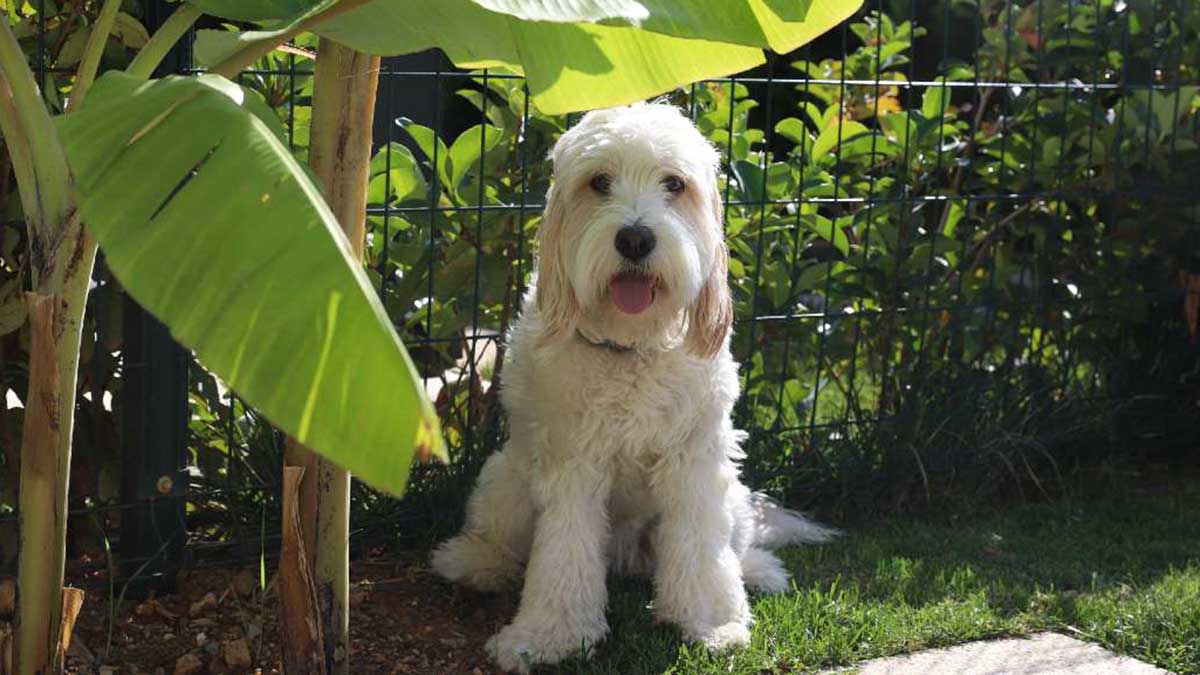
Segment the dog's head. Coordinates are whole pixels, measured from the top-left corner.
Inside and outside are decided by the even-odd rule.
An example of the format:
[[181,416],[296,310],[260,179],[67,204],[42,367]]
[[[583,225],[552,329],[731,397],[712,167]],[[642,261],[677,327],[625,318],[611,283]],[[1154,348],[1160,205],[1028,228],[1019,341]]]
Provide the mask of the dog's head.
[[723,236],[721,200],[717,186],[718,153],[677,108],[663,104],[638,104],[590,113],[559,139],[551,154],[555,177],[539,232],[539,257],[536,303],[548,336],[571,335],[581,324],[613,341],[638,343],[659,339],[666,331],[677,330],[686,321],[686,345],[695,354],[710,358],[723,347],[733,316],[727,280],[727,251]]

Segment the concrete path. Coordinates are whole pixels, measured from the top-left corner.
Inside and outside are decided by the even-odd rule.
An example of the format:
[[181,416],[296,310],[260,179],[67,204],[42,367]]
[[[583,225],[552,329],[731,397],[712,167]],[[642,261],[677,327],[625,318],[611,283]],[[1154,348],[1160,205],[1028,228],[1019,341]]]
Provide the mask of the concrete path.
[[1112,653],[1099,646],[1055,633],[1041,633],[1025,638],[1013,638],[969,643],[948,648],[920,652],[908,655],[871,660],[850,668],[834,671],[842,674],[857,673],[864,675],[1170,675],[1166,671],[1134,659]]

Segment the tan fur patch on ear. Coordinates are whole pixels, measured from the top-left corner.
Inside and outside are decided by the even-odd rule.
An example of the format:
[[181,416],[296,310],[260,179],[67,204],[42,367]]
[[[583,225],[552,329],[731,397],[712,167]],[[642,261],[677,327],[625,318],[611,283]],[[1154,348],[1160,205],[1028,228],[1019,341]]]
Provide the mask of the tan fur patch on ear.
[[578,319],[579,306],[562,261],[562,239],[564,227],[564,207],[559,193],[559,187],[555,184],[548,193],[546,210],[537,232],[538,249],[536,266],[537,272],[536,303],[543,326],[543,338],[551,339],[566,334],[572,330]]
[[713,358],[721,351],[733,322],[733,304],[728,282],[728,248],[724,240],[723,227],[724,211],[714,174],[707,181],[708,200],[715,236],[718,242],[709,275],[688,315],[688,330],[686,341],[689,351],[702,358]]
[[728,250],[722,241],[709,276],[689,314],[687,345],[690,351],[697,356],[704,358],[713,358],[720,352],[733,322],[733,309],[732,300],[727,280],[728,266]]

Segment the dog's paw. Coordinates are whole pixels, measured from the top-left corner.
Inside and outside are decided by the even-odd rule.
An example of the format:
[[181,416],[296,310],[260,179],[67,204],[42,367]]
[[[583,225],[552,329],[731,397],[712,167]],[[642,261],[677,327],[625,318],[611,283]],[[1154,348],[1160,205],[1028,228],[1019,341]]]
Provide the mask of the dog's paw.
[[587,630],[572,630],[564,623],[549,624],[540,627],[514,622],[500,631],[487,642],[486,650],[495,663],[502,669],[509,672],[527,672],[534,664],[553,664],[577,653],[584,652],[603,639],[608,629],[603,624]]
[[751,635],[749,627],[745,624],[740,622],[730,622],[711,628],[694,631],[689,631],[691,639],[702,644],[711,650],[718,651],[749,645]]

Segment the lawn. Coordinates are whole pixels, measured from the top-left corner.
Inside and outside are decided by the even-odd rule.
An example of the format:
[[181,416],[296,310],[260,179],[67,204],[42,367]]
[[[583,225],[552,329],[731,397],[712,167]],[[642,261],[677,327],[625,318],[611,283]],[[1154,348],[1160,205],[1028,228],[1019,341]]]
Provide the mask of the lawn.
[[851,664],[865,659],[985,638],[1054,630],[1090,641],[1178,673],[1200,673],[1200,493],[1121,498],[1107,501],[1036,504],[961,517],[949,513],[935,521],[899,520],[871,528],[850,531],[839,543],[818,547],[785,550],[784,557],[796,576],[793,593],[754,598],[755,625],[752,646],[731,655],[716,655],[679,643],[675,629],[654,625],[649,605],[652,593],[648,583],[613,581],[609,614],[612,634],[587,660],[567,664],[563,671],[592,673],[799,672]]
[[[1097,643],[1179,673],[1200,674],[1200,491],[1193,489],[1158,496],[1027,505],[988,512],[947,512],[934,519],[895,518],[872,526],[852,525],[838,543],[782,552],[796,576],[795,592],[753,599],[757,622],[750,648],[719,656],[679,642],[674,627],[654,625],[650,608],[652,590],[647,582],[611,580],[610,633],[589,659],[564,664],[557,673],[719,673],[803,672],[853,664],[864,659],[989,637],[1054,630]],[[444,582],[429,570],[423,547],[404,546],[401,553],[356,561],[354,572],[356,601],[350,621],[355,673],[492,673],[483,643],[516,612],[517,593],[484,594]],[[273,580],[261,591],[256,567],[235,570],[196,569],[180,576],[176,593],[144,602],[126,602],[114,612],[106,600],[121,589],[92,586],[74,637],[119,672],[149,672],[160,666],[168,672],[189,653],[210,662],[215,652],[205,650],[244,636],[264,673],[278,672],[278,601]]]

